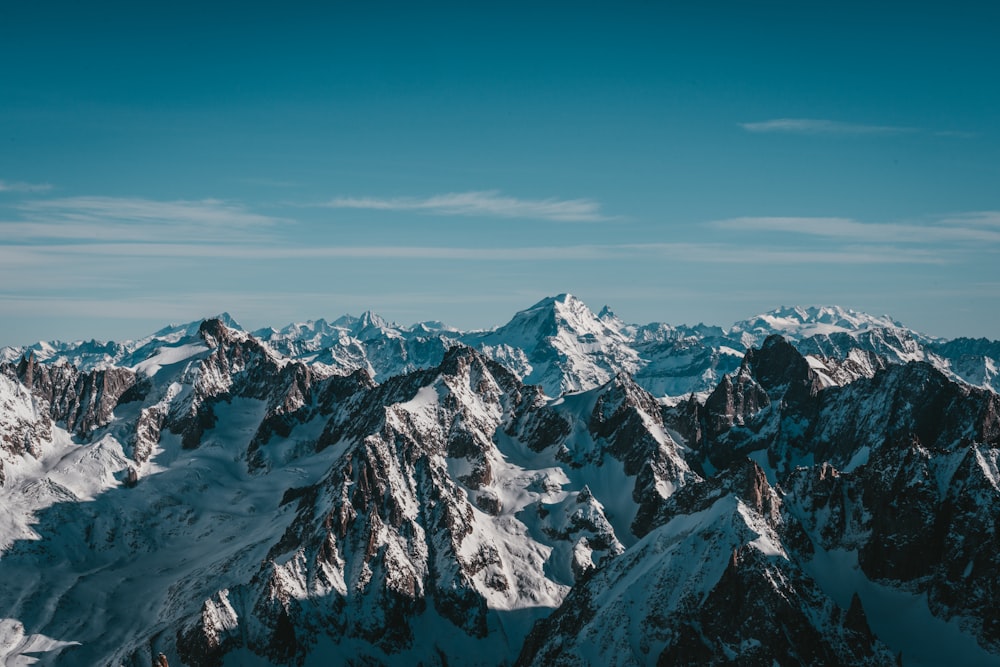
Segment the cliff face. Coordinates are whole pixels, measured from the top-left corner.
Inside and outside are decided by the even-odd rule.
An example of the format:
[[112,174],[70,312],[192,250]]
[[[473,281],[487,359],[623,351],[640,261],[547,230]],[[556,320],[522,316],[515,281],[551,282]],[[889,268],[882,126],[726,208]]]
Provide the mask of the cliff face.
[[[131,370],[120,368],[82,372],[70,365],[52,366],[38,363],[33,356],[21,359],[17,364],[0,364],[0,372],[8,378],[16,381],[29,391],[40,408],[47,412],[50,419],[60,423],[70,432],[83,439],[88,439],[94,430],[109,423],[118,404],[142,399],[143,386],[137,386],[137,377]],[[32,446],[35,450],[43,440],[37,440]]]
[[[348,410],[334,405],[318,442],[339,452],[335,463],[319,483],[290,491],[284,500],[295,507],[295,518],[268,554],[268,562],[237,594],[244,606],[235,612],[241,626],[237,647],[278,660],[273,646],[293,646],[280,638],[294,627],[296,651],[316,641],[352,639],[364,643],[364,653],[380,661],[396,655],[421,660],[476,661],[462,648],[474,640],[492,648],[481,657],[482,665],[514,657],[527,627],[509,627],[507,618],[526,610],[554,609],[577,579],[624,551],[623,541],[634,541],[628,522],[648,495],[661,493],[656,484],[678,487],[694,478],[664,431],[658,408],[649,396],[624,378],[586,396],[573,408],[551,408],[507,370],[468,348],[452,348],[437,369],[401,376],[347,398]],[[192,664],[208,664],[228,646],[214,606],[183,634],[181,655]],[[619,486],[633,489],[629,515],[609,520],[604,503]],[[419,632],[433,618],[439,640],[427,642]],[[597,473],[613,475],[614,487],[601,480],[586,484]],[[548,443],[539,433],[555,436]]]
[[[18,624],[0,624],[2,656],[42,645],[47,656],[87,664],[181,664],[610,664],[769,663],[779,653],[790,664],[892,664],[916,651],[990,662],[1000,651],[993,601],[1000,585],[996,518],[1000,503],[1000,398],[925,363],[806,357],[782,337],[765,337],[703,400],[658,401],[625,372],[609,372],[603,384],[553,398],[480,350],[452,343],[433,366],[376,380],[363,368],[344,374],[283,355],[253,335],[211,319],[147,350],[129,367],[85,370],[26,359],[0,367],[0,578],[0,604]],[[544,309],[524,321],[558,336],[581,312]],[[911,602],[905,620],[886,611],[901,595]],[[386,326],[369,317],[362,329],[375,339]],[[625,330],[608,314],[601,326]]]
[[576,586],[558,610],[535,626],[516,664],[590,665],[703,664],[728,663],[770,665],[777,655],[795,664],[895,664],[894,656],[872,635],[859,602],[841,610],[798,566],[795,549],[804,543],[798,527],[784,519],[782,502],[759,466],[747,461],[706,482],[685,487],[669,499],[657,521],[660,525],[619,558]]

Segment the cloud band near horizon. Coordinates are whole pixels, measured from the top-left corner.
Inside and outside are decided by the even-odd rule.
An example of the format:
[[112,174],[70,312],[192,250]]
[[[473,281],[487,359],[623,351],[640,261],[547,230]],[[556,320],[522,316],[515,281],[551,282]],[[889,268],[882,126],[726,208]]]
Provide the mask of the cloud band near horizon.
[[42,192],[47,191],[52,189],[52,185],[45,183],[32,183],[16,181],[7,181],[0,178],[0,192],[10,192],[23,193]]
[[863,222],[848,218],[826,217],[745,217],[714,221],[709,226],[719,229],[747,232],[767,232],[838,239],[858,243],[887,243],[913,245],[917,244],[966,243],[1000,243],[1000,213],[985,211],[953,216],[928,224]]
[[333,208],[361,209],[387,211],[414,211],[453,216],[479,216],[509,218],[539,219],[562,222],[595,222],[613,219],[602,214],[600,204],[592,199],[521,199],[503,195],[497,190],[442,194],[428,197],[372,198],[338,197],[322,205]]
[[738,123],[744,130],[755,133],[778,133],[819,135],[823,134],[840,135],[898,135],[919,132],[918,128],[886,125],[875,125],[854,123],[825,119],[793,118],[780,118],[756,122]]

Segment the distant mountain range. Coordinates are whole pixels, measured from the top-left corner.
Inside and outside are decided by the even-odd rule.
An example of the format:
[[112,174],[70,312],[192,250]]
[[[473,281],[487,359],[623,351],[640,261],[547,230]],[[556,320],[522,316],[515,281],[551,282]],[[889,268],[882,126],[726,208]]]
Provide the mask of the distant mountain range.
[[574,296],[544,299],[495,330],[463,332],[433,321],[402,328],[370,313],[247,333],[227,315],[164,329],[135,342],[44,343],[0,350],[0,661],[11,664],[149,665],[162,652],[172,665],[593,665],[714,664],[988,665],[1000,663],[1000,632],[995,603],[1000,581],[1000,407],[997,341],[929,338],[886,318],[838,308],[782,308],[729,327],[624,324],[606,307],[596,314]]
[[[639,385],[659,397],[711,391],[723,375],[738,369],[745,349],[760,345],[769,335],[780,334],[821,364],[831,364],[832,373],[871,376],[882,364],[924,360],[951,377],[979,387],[1000,391],[1000,342],[983,339],[937,339],[913,331],[887,316],[876,316],[837,307],[782,308],[735,323],[727,329],[708,325],[625,324],[606,305],[597,315],[571,294],[547,298],[513,316],[507,324],[492,330],[464,332],[435,321],[406,326],[390,323],[371,311],[356,317],[347,314],[331,322],[322,319],[254,331],[253,336],[283,356],[308,364],[316,374],[346,374],[364,368],[378,382],[402,373],[437,366],[448,349],[459,344],[472,347],[509,368],[527,383],[540,385],[549,396],[595,388],[622,372],[631,374]],[[70,363],[84,371],[116,366],[135,368],[149,360],[153,350],[173,344],[196,333],[200,321],[166,328],[142,339],[123,342],[41,342],[30,346],[0,348],[0,361],[12,362],[33,354],[36,360],[47,363]],[[230,328],[243,330],[227,313],[217,317]]]

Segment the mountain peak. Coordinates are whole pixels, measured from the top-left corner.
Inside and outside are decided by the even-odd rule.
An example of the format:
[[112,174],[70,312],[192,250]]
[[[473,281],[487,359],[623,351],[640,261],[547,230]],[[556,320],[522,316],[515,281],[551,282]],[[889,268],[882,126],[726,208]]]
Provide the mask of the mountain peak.
[[366,310],[360,317],[358,321],[358,327],[362,330],[372,327],[377,328],[388,328],[389,324],[386,320],[372,310]]
[[579,318],[581,317],[590,320],[597,320],[597,316],[593,312],[583,301],[572,295],[567,293],[563,293],[552,297],[546,297],[524,312],[539,311],[537,310],[550,311],[558,315],[568,315],[572,314]]
[[[5,500],[0,532],[1,663],[19,661],[160,665],[168,655],[175,664],[468,663],[470,654],[489,664],[772,663],[772,654],[790,655],[804,663],[892,665],[903,650],[935,664],[996,664],[1000,645],[992,588],[1000,570],[985,554],[1000,553],[996,532],[1000,396],[965,386],[921,360],[895,366],[872,351],[896,344],[896,359],[927,351],[897,345],[907,330],[874,327],[803,340],[807,325],[840,326],[861,314],[832,307],[781,308],[733,336],[704,327],[620,326],[607,306],[596,316],[581,300],[563,293],[543,300],[496,331],[448,334],[437,322],[401,328],[368,311],[346,328],[315,320],[259,334],[239,331],[226,313],[127,347],[102,349],[92,343],[57,349],[57,360],[105,364],[99,370],[49,361],[41,349],[20,350],[14,364],[0,363],[0,482]],[[949,358],[995,374],[998,347],[987,341],[958,341]],[[99,622],[80,624],[78,608],[60,603],[118,587],[138,581],[134,595],[98,601]],[[705,399],[658,399],[648,387],[702,387],[722,377]],[[903,614],[891,602],[927,596],[941,607]],[[847,384],[833,374],[849,363],[860,369]],[[893,640],[892,651],[881,646],[872,627]],[[135,599],[168,600],[169,604],[135,604]],[[208,532],[220,548],[203,548]]]
[[231,338],[230,333],[231,329],[225,321],[219,317],[204,319],[199,326],[198,332],[203,339],[210,344],[228,342]]
[[540,384],[549,395],[556,396],[567,391],[579,391],[599,386],[609,380],[620,370],[634,372],[638,367],[638,354],[628,346],[628,340],[614,323],[602,321],[580,300],[568,293],[542,299],[530,308],[517,312],[508,323],[477,340],[478,345],[521,349],[525,364],[524,379],[528,384]]
[[557,295],[545,297],[524,311],[520,312],[533,311],[543,309],[556,309],[562,306],[571,306],[584,303],[570,293],[561,293]]
[[855,331],[874,328],[902,328],[902,324],[887,315],[876,316],[860,311],[834,306],[784,306],[755,316],[734,324],[730,331],[732,333],[744,332],[761,338],[777,333],[797,339],[805,338],[813,335]]
[[529,308],[516,313],[508,324],[501,327],[494,332],[505,338],[513,337],[517,344],[533,345],[544,339],[558,336],[562,331],[574,336],[585,335],[618,336],[617,331],[612,330],[595,315],[584,302],[568,293],[564,293],[553,297],[546,297]]
[[244,330],[240,323],[227,312],[224,311],[214,316],[206,319],[213,319],[221,322],[229,328],[240,331]]

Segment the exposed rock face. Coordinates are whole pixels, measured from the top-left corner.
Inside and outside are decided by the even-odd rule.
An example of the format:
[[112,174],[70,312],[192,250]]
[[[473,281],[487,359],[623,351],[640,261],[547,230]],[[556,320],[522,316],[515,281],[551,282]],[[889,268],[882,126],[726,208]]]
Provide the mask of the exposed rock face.
[[[418,618],[439,618],[436,632],[483,641],[497,652],[482,661],[490,664],[506,653],[511,661],[521,645],[493,634],[502,614],[515,609],[556,607],[573,582],[624,551],[622,539],[607,514],[601,499],[585,484],[568,493],[562,490],[569,480],[551,468],[561,460],[578,469],[580,478],[616,460],[618,484],[602,488],[602,494],[633,486],[633,512],[652,494],[662,501],[664,492],[696,480],[664,430],[657,403],[625,376],[579,400],[586,411],[552,409],[535,388],[525,386],[510,372],[468,347],[450,348],[438,368],[399,376],[375,387],[356,380],[330,378],[317,386],[318,395],[337,394],[318,415],[326,422],[316,446],[343,451],[320,483],[285,494],[296,516],[252,580],[229,594],[243,601],[234,613],[240,626],[236,646],[279,662],[298,659],[292,645],[280,638],[294,628],[295,648],[307,645],[319,635],[336,642],[362,640],[373,660],[400,653],[425,660],[467,661],[453,646],[418,640]],[[182,635],[183,653],[191,664],[208,664],[227,649],[214,616],[204,612]],[[325,402],[312,398],[302,413],[289,413],[290,423],[305,423],[315,418],[306,412]],[[267,460],[269,443],[264,437],[257,444],[258,457]],[[629,531],[628,516],[618,519],[618,530]],[[508,463],[512,455],[522,460],[516,467]]]
[[636,517],[628,531],[640,537],[648,533],[650,518],[660,504],[680,487],[701,480],[684,459],[681,450],[666,431],[662,411],[653,398],[627,375],[619,375],[599,393],[590,417],[588,428],[594,441],[603,445],[600,449],[623,464],[626,475],[635,476],[632,498],[638,506]]
[[482,335],[470,334],[464,338],[464,342],[481,350],[484,354],[507,364],[528,383],[540,385],[550,396],[591,389],[604,384],[620,372],[634,373],[640,365],[638,355],[613,321],[603,320],[593,313],[583,302],[568,293],[539,301],[530,308],[516,314],[510,322],[494,331]]
[[[649,360],[635,374],[636,382],[655,395],[682,395],[693,391],[708,390],[715,386],[721,377],[738,369],[744,347],[740,342],[727,339],[721,329],[702,326],[670,331],[642,332],[650,337],[639,338],[634,345],[642,360]],[[740,352],[730,353],[731,346],[735,346]]]
[[888,581],[905,589],[928,593],[931,611],[946,618],[956,615],[991,651],[1000,646],[1000,629],[988,611],[1000,581],[1000,562],[995,559],[998,543],[995,509],[1000,495],[997,485],[997,456],[999,441],[996,420],[999,404],[995,394],[954,384],[926,365],[915,364],[892,368],[872,380],[866,406],[848,401],[865,387],[853,385],[840,392],[842,404],[856,407],[822,420],[815,439],[821,456],[848,469],[839,473],[832,467],[795,470],[789,481],[797,512],[825,549],[857,550],[860,568],[873,580]]
[[932,345],[933,352],[948,363],[951,370],[963,380],[974,386],[991,389],[995,392],[1000,392],[1000,342],[983,339],[958,338],[953,340]]
[[115,408],[121,401],[127,402],[139,398],[139,392],[130,392],[136,385],[136,375],[127,369],[115,368],[82,373],[70,365],[52,366],[38,363],[33,356],[21,360],[16,366],[8,364],[0,365],[0,371],[9,378],[17,380],[30,390],[32,394],[47,406],[50,417],[80,437],[87,439],[95,429],[109,423]]
[[[34,396],[19,382],[4,375],[0,375],[0,451],[4,451],[13,456],[20,456],[27,454],[37,458],[42,452],[42,444],[50,440],[52,436],[52,421],[46,404]],[[2,467],[0,467],[0,482],[2,482]]]
[[299,364],[286,364],[251,336],[229,329],[219,320],[206,320],[199,329],[199,334],[211,352],[192,369],[193,390],[187,400],[173,405],[166,422],[171,431],[181,436],[184,448],[193,448],[198,446],[205,431],[216,425],[214,406],[237,397],[268,401],[269,414],[283,413],[300,407],[308,390],[311,378],[309,369]]
[[[816,398],[824,384],[803,356],[790,344],[778,335],[767,339],[759,350],[752,349],[747,352],[738,372],[725,376],[703,405],[691,401],[672,411],[672,425],[685,434],[693,448],[701,453],[710,469],[723,469],[752,451],[763,448],[759,440],[768,438],[771,434],[761,432],[767,416],[780,412],[790,423],[805,424],[813,418],[816,407]],[[794,427],[786,430],[786,436],[795,438]]]
[[[770,405],[770,398],[762,386],[753,378],[749,366],[744,365],[737,374],[724,376],[718,387],[709,396],[704,405],[704,435],[709,438],[720,436],[735,426],[744,426],[750,417]],[[720,459],[719,464],[725,465],[725,461]]]
[[[1000,398],[954,377],[958,354],[990,360],[992,346],[974,341],[932,352],[929,341],[892,334],[890,323],[865,319],[866,334],[829,331],[863,321],[857,313],[788,310],[725,331],[706,327],[629,327],[607,310],[596,316],[571,297],[556,297],[514,318],[530,348],[429,323],[405,332],[372,314],[259,339],[222,318],[173,329],[139,346],[87,346],[87,358],[128,360],[128,367],[74,367],[63,348],[47,364],[29,356],[0,366],[1,607],[23,627],[12,633],[0,618],[0,657],[51,640],[53,656],[86,664],[156,664],[159,659],[188,664],[762,664],[893,664],[901,646],[874,594],[913,596],[932,621],[954,620],[954,640],[987,659],[1000,653],[1000,629],[993,613],[1000,582],[997,510],[1000,505]],[[717,381],[709,394],[659,402],[645,387],[674,381],[693,369]],[[827,333],[789,339],[765,334],[809,322]],[[760,345],[739,357],[736,340]],[[356,367],[336,366],[357,351]],[[523,383],[533,372],[543,387]],[[125,612],[116,600],[135,598]]]
[[[766,409],[740,413],[738,401],[715,400],[719,394],[732,395],[737,384],[723,382],[698,414],[704,433],[697,444],[715,466],[727,465],[725,457],[759,452],[793,500],[790,504],[808,534],[826,550],[857,550],[860,567],[871,580],[890,581],[906,590],[927,591],[932,611],[946,618],[953,614],[970,618],[962,623],[993,651],[998,644],[997,628],[987,611],[986,591],[995,590],[1000,580],[1000,567],[986,566],[982,554],[995,553],[996,526],[993,513],[999,498],[995,469],[1000,436],[1000,400],[994,393],[955,383],[930,365],[920,362],[891,366],[843,387],[818,388],[809,369],[799,362],[764,363],[764,354],[753,352],[744,364],[744,386],[765,389],[771,400]],[[718,434],[712,424],[729,422],[734,426]],[[788,371],[777,374],[772,370],[783,367]]]
[[[723,375],[737,371],[745,350],[760,346],[769,335],[780,334],[803,352],[835,370],[826,374],[832,383],[843,384],[863,376],[870,377],[883,365],[925,360],[954,378],[982,388],[1000,390],[1000,347],[997,341],[963,339],[940,341],[909,330],[887,316],[877,317],[835,307],[781,308],[734,324],[729,329],[701,324],[693,326],[656,323],[641,325],[626,324],[607,309],[596,315],[571,294],[547,298],[515,315],[507,324],[491,331],[462,332],[435,321],[399,327],[368,311],[360,317],[344,316],[332,322],[320,320],[253,332],[256,339],[278,354],[308,364],[318,378],[364,370],[379,383],[396,375],[437,366],[449,348],[459,344],[474,347],[513,370],[523,380],[542,385],[549,395],[596,388],[622,372],[632,374],[638,384],[656,396],[677,396],[713,390]],[[15,362],[31,356],[50,365],[71,364],[84,371],[135,366],[152,357],[163,343],[169,346],[197,333],[200,322],[164,329],[144,339],[124,343],[88,341],[44,343],[18,348],[0,348],[0,362]],[[240,331],[240,326],[225,313],[216,318],[229,329]]]
[[748,462],[704,483],[686,486],[669,499],[660,526],[617,559],[576,586],[559,609],[534,627],[516,664],[584,665],[709,664],[730,662],[769,665],[776,655],[785,656],[789,664],[895,664],[892,654],[873,637],[860,606],[846,611],[838,608],[802,573],[782,538],[789,529],[781,513],[781,502],[758,466]]

